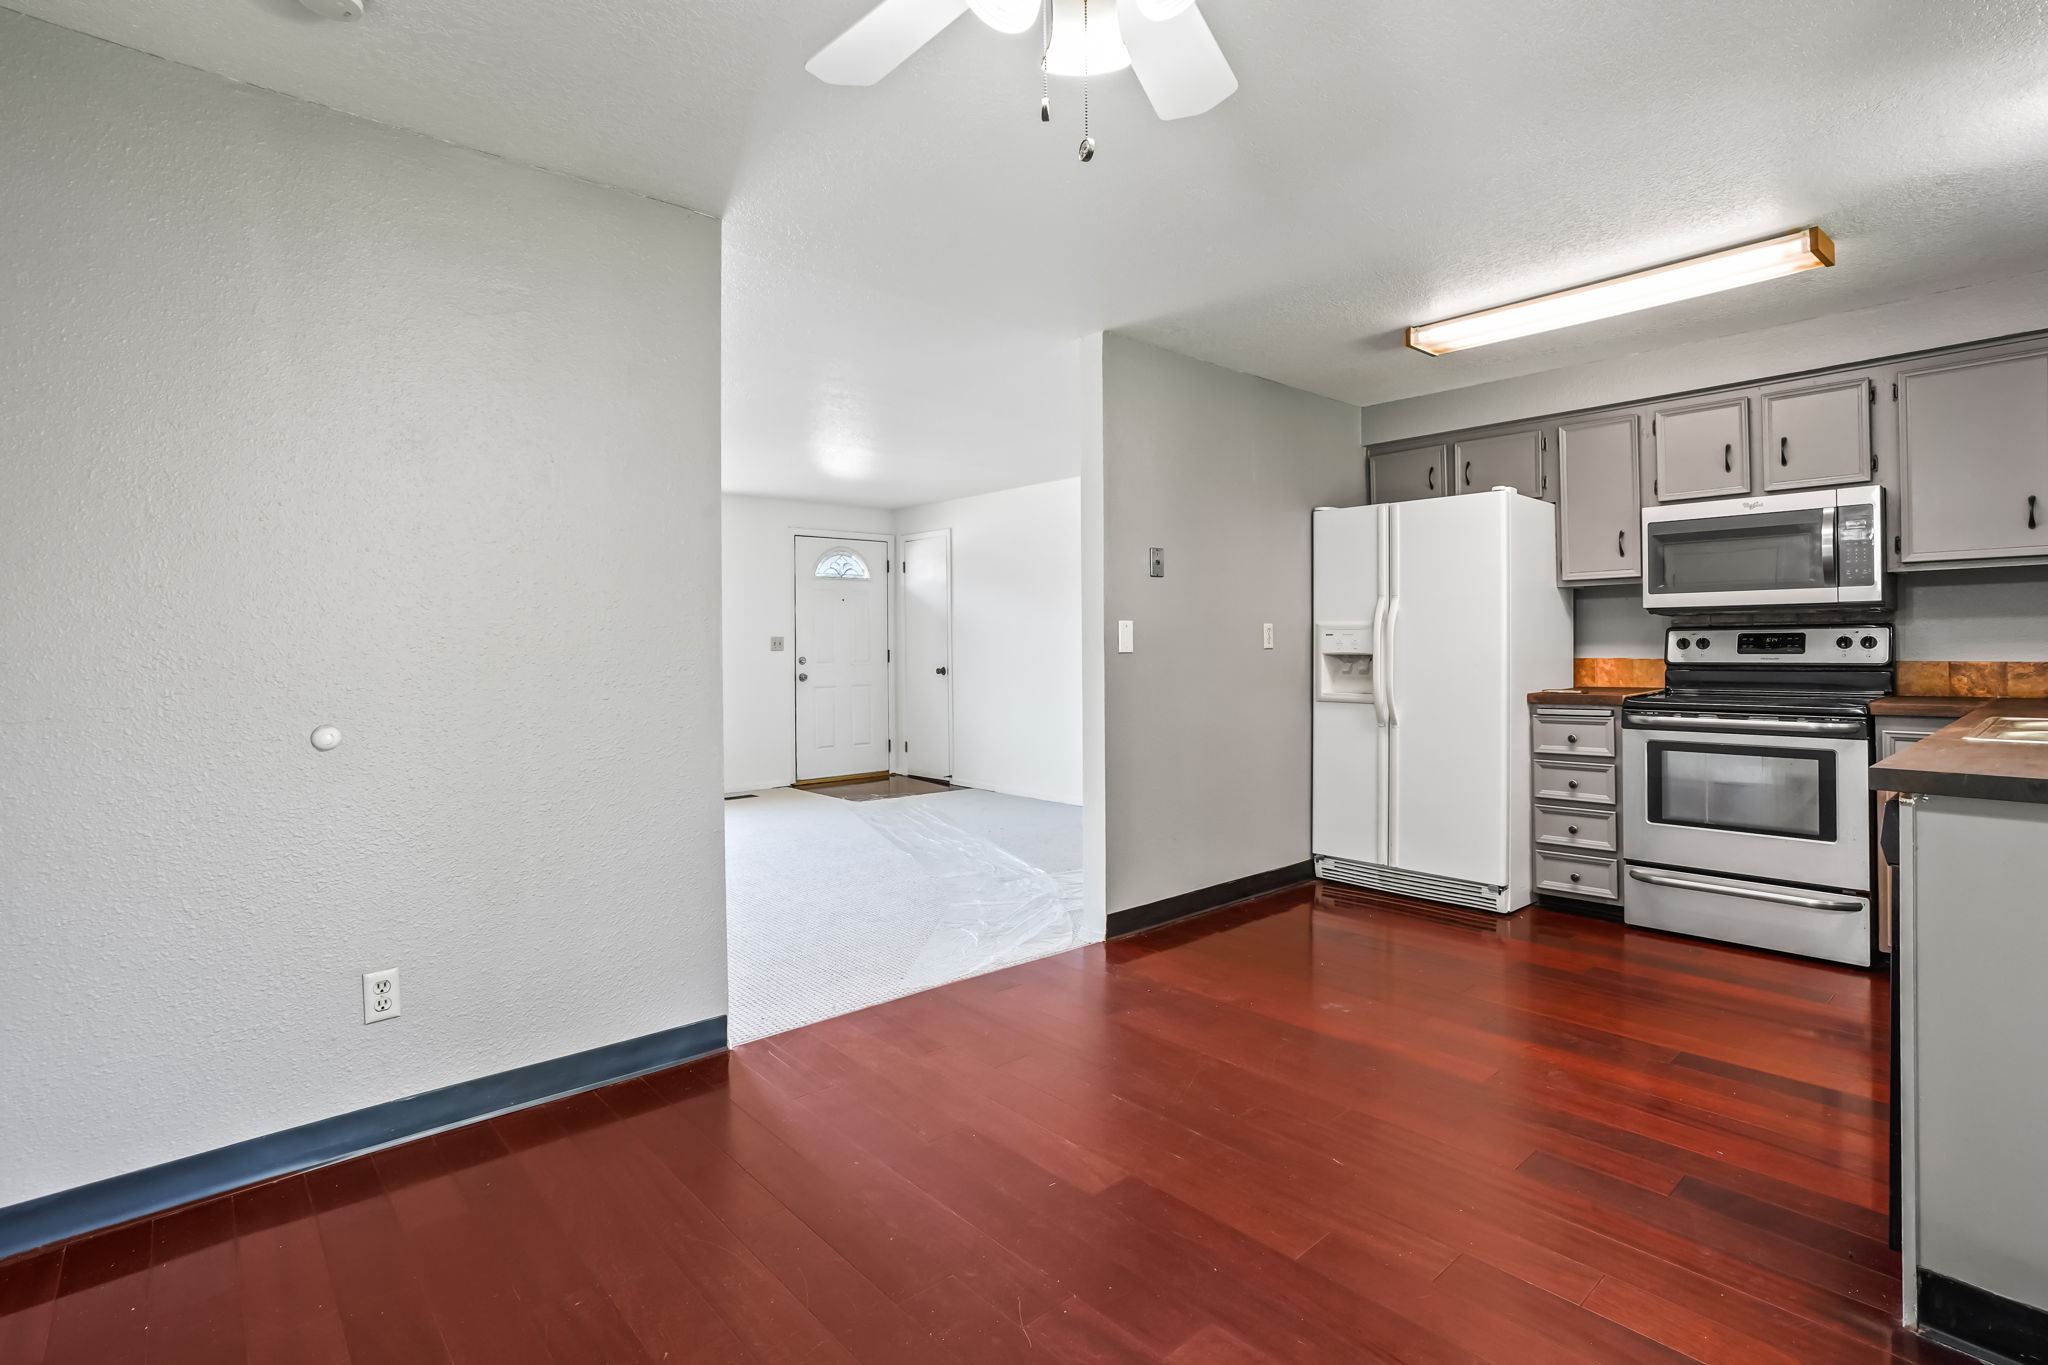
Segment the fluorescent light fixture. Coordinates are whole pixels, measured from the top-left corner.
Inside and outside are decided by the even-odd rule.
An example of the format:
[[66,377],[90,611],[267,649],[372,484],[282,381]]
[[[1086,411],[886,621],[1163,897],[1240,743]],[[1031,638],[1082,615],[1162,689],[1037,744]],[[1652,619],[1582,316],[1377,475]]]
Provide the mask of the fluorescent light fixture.
[[1807,227],[1781,236],[1406,330],[1407,346],[1434,356],[1641,310],[1835,264],[1834,243],[1820,227]]

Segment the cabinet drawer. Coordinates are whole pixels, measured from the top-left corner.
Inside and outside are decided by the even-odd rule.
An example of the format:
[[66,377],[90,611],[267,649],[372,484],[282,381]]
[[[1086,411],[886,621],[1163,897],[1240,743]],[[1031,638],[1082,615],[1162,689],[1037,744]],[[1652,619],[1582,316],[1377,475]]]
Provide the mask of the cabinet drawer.
[[1571,713],[1538,711],[1532,717],[1532,747],[1536,753],[1592,758],[1612,759],[1616,754],[1616,720],[1613,711]]
[[1618,830],[1616,813],[1610,810],[1574,809],[1557,809],[1536,807],[1533,816],[1533,831],[1536,842],[1580,851],[1612,854],[1618,852]]
[[1539,758],[1533,761],[1532,796],[1536,801],[1598,804],[1612,807],[1616,802],[1616,769],[1612,764],[1574,763]]
[[1620,899],[1619,861],[1615,859],[1578,856],[1539,848],[1534,855],[1535,883],[1541,891],[1595,900],[1616,901]]

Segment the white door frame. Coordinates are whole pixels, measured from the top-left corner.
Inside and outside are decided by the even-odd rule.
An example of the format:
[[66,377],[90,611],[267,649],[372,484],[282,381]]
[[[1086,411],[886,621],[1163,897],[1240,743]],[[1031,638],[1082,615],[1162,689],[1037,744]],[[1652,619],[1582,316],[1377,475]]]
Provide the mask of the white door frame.
[[885,618],[885,663],[884,684],[888,706],[888,732],[886,746],[890,761],[888,772],[897,772],[900,757],[893,743],[898,720],[897,677],[894,655],[900,644],[897,638],[899,612],[896,596],[896,535],[891,532],[798,528],[789,531],[785,559],[792,565],[788,662],[790,686],[789,729],[791,782],[798,780],[799,767],[797,710],[801,698],[795,681],[802,584],[794,569],[796,539],[808,537],[884,544],[885,580],[883,595]]
[[[947,572],[946,614],[947,696],[945,726],[947,733],[947,780],[957,772],[955,713],[956,682],[954,562],[952,552],[951,528],[947,527],[900,534],[897,547],[908,540],[937,537],[943,539]],[[894,669],[893,650],[903,646],[899,634],[907,613],[904,602],[905,576],[897,572],[891,586],[894,597],[891,607],[892,652],[891,657],[892,683],[900,689],[906,680]],[[892,772],[909,774],[908,756],[891,743]],[[892,737],[902,710],[892,710]],[[902,705],[901,698],[892,694],[892,708]]]

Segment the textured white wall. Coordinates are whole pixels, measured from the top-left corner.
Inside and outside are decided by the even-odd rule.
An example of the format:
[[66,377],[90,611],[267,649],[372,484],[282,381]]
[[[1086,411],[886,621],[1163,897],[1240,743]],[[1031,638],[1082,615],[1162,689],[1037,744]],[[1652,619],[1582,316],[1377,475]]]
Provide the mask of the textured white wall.
[[[718,228],[711,220],[284,99],[0,11],[0,255],[8,263],[0,374],[0,952],[9,983],[0,1000],[0,1205],[419,1091],[722,1014],[725,1004],[718,756]],[[360,973],[401,968],[405,1014],[371,1028],[360,1023]],[[318,755],[306,737],[322,721],[341,727],[341,748]]]
[[953,619],[953,781],[965,786],[1073,804],[1082,802],[1082,717],[1081,483],[1071,478],[901,510],[894,518],[898,535],[941,529],[951,530]]
[[[1353,505],[1365,500],[1356,408],[1112,335],[1103,344],[1102,518],[1107,910],[1112,912],[1299,862],[1310,857],[1310,514],[1317,505]],[[1135,621],[1135,653],[1114,653],[1118,619]],[[1166,549],[1166,577],[1149,578],[1145,552],[1153,545]],[[1259,629],[1268,620],[1276,625],[1276,648],[1262,649]]]
[[[734,794],[790,784],[794,779],[794,535],[802,531],[890,534],[894,515],[882,509],[729,494],[722,499],[724,686],[724,790]],[[785,652],[771,652],[770,639],[784,637]]]

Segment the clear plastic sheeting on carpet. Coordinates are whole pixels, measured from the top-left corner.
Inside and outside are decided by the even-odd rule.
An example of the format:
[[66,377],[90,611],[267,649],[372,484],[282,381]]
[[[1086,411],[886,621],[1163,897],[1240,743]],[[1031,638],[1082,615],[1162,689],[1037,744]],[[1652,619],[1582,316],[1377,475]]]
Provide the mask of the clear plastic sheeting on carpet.
[[991,840],[947,819],[949,796],[858,803],[856,810],[871,825],[941,883],[947,908],[902,979],[908,990],[919,990],[1066,950],[1081,943],[1082,881],[1079,869],[1058,873],[1035,867]]
[[777,788],[726,806],[729,1032],[735,1043],[757,1039],[955,980],[1077,946],[1082,940],[1081,810],[1077,806],[967,789],[922,796],[858,802]]

